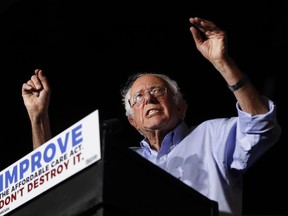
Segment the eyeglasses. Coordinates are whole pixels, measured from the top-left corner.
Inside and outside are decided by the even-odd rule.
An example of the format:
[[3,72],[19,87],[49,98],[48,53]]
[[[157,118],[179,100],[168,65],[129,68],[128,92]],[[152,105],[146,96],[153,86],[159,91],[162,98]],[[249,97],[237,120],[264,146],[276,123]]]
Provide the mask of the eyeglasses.
[[138,107],[140,105],[144,102],[146,92],[147,92],[152,96],[157,98],[165,95],[166,94],[168,89],[165,87],[153,87],[149,90],[143,90],[138,92],[131,98],[128,101],[131,107],[133,107],[136,103]]

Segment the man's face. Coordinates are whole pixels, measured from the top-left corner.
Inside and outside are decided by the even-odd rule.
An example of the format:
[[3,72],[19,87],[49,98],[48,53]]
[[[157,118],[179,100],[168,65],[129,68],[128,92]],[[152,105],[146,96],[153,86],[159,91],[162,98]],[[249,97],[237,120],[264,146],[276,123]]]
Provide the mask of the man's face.
[[160,78],[156,76],[152,75],[144,75],[136,80],[132,86],[131,91],[130,99],[130,103],[134,111],[134,116],[131,118],[129,118],[129,122],[138,130],[145,134],[148,131],[152,131],[159,130],[165,133],[169,131],[177,125],[182,118],[183,114],[183,110],[181,105],[177,105],[174,100],[171,92],[168,88],[167,84]]

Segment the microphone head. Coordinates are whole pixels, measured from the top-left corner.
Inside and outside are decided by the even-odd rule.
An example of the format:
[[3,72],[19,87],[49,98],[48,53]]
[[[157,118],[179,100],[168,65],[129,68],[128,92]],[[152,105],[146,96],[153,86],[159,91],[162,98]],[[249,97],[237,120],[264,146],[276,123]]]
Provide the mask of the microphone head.
[[105,130],[108,134],[113,135],[117,134],[121,131],[122,127],[121,121],[118,119],[114,118],[112,119],[104,120],[101,125],[102,130]]

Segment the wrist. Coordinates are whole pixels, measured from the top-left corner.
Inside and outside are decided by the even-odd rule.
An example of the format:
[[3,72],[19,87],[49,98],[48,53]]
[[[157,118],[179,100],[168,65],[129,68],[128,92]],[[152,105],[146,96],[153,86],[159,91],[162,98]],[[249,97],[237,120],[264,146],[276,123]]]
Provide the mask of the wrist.
[[247,75],[245,74],[244,73],[242,77],[236,84],[232,85],[227,85],[228,88],[233,92],[239,89],[246,84],[248,80],[249,80]]

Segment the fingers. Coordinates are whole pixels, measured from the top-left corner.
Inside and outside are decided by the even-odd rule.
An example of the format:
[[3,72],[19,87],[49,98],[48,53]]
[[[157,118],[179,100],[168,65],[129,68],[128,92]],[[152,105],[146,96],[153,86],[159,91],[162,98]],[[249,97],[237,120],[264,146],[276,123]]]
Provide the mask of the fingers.
[[212,39],[214,38],[221,39],[225,38],[225,31],[224,31],[213,23],[214,22],[197,17],[193,17],[195,18],[190,18],[189,21],[192,25],[190,28],[190,30],[196,43],[200,44],[204,42],[206,40],[211,38]]
[[31,76],[31,79],[26,83],[30,85],[35,89],[40,90],[43,88],[40,77],[42,72],[40,69],[36,69],[35,72],[35,74]]
[[44,89],[48,89],[49,87],[48,79],[47,79],[42,70],[38,69],[37,70],[36,68],[35,73],[37,76],[40,82],[41,86],[41,88],[43,87]]
[[30,91],[34,88],[29,84],[28,85],[28,81],[27,83],[23,83],[22,88],[22,92],[24,93],[25,92]]
[[30,80],[29,80],[25,83],[23,83],[22,88],[22,92],[25,93],[33,92],[38,92],[42,90],[43,88],[48,87],[48,85],[47,80],[42,71],[43,70],[37,69],[35,70],[35,74],[31,76]]
[[198,17],[193,17],[195,18],[190,18],[189,21],[192,25],[191,28],[195,28],[206,35],[207,36],[211,35],[212,34],[220,34],[224,32],[224,31],[212,22],[208,20],[203,19]]
[[29,85],[36,90],[48,89],[49,88],[49,84],[47,79],[42,70],[41,69],[37,69],[34,71],[34,75],[32,75],[30,79],[27,83]]
[[190,18],[189,20],[192,25],[192,27],[198,28],[198,30],[202,31],[202,32],[210,30],[209,31],[215,30],[213,29],[217,26],[212,22],[198,17],[193,17],[195,18]]
[[193,18],[191,18],[190,17],[189,22],[192,24],[190,28],[190,33],[191,31],[194,40],[197,46],[197,44],[199,44],[203,43],[204,39],[203,37],[206,30],[205,29],[203,26],[202,20],[203,22],[204,20],[205,19],[201,19],[197,17]]

